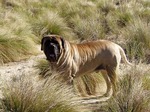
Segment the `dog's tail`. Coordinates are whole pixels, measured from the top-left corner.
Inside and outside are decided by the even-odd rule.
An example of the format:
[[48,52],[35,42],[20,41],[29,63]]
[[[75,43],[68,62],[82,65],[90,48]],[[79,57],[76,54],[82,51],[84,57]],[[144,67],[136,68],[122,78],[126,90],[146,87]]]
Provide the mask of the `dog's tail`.
[[123,49],[119,46],[120,53],[122,58],[123,62],[131,66],[132,66],[132,62],[131,64],[127,59],[127,58]]

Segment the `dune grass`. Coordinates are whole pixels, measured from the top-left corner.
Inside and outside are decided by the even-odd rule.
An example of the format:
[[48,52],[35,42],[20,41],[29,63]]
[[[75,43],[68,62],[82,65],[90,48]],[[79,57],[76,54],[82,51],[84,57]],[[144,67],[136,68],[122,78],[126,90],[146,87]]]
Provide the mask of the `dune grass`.
[[57,76],[57,74],[53,75],[54,76],[50,76],[48,79],[39,81],[36,82],[35,79],[28,75],[17,76],[19,77],[15,79],[17,80],[12,80],[8,82],[5,82],[5,84],[3,87],[2,94],[3,98],[1,99],[0,100],[1,106],[0,104],[0,109],[4,112],[12,111],[15,112],[61,112],[77,112],[82,108],[78,107],[81,106],[80,102],[77,102],[76,98],[77,98],[72,91],[72,89],[66,85],[55,79]]

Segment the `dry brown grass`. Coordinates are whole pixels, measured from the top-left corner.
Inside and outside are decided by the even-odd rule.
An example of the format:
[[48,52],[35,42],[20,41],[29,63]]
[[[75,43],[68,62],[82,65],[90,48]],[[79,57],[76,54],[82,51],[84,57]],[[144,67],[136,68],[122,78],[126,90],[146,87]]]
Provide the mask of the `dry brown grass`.
[[67,112],[78,112],[80,109],[80,102],[77,102],[76,98],[77,98],[72,91],[72,89],[66,85],[57,80],[56,81],[57,74],[54,74],[51,76],[46,80],[37,81],[28,74],[27,76],[23,75],[19,77],[15,78],[16,79],[8,82],[3,82],[5,83],[2,90],[2,94],[3,98],[0,101],[0,109],[4,112],[12,111],[15,112],[46,112],[44,111],[56,112],[60,111]]

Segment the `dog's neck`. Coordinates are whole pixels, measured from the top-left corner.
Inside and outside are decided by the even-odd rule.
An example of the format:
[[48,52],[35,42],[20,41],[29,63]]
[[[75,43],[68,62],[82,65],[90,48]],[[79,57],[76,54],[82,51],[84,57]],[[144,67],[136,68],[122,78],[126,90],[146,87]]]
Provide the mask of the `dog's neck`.
[[[67,45],[66,48],[62,53],[59,60],[55,63],[53,63],[53,66],[52,64],[54,70],[60,72],[62,72],[63,71],[65,74],[76,74],[76,73],[78,70],[78,66],[77,64],[80,59],[79,56],[78,51],[75,50],[77,50],[74,45],[68,42],[66,45]],[[65,71],[62,70],[67,70]]]
[[[77,47],[80,59],[79,58],[80,63],[79,61],[80,64],[84,64],[89,60],[87,59],[91,59],[95,58],[96,54],[96,52],[95,54],[96,50],[95,47],[92,51],[91,48],[92,47],[94,46],[88,46],[85,44],[78,44],[76,45]],[[87,50],[87,48],[88,48],[88,49]],[[94,51],[94,49],[95,49],[95,50]],[[75,55],[76,55],[76,54],[75,53]]]

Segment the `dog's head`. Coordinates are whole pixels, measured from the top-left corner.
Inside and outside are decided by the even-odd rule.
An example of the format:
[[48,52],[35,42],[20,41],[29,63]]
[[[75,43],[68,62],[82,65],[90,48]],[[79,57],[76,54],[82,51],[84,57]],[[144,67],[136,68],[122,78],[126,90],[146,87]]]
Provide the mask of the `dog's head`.
[[47,35],[43,37],[41,43],[41,50],[43,50],[46,56],[48,61],[53,62],[57,62],[65,46],[65,42],[63,38],[57,35]]

